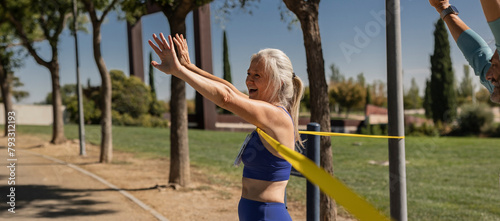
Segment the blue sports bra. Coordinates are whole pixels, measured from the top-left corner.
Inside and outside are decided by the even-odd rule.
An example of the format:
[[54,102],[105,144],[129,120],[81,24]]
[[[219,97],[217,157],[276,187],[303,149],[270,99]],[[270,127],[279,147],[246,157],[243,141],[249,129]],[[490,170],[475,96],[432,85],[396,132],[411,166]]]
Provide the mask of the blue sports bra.
[[285,160],[276,156],[269,152],[262,142],[257,132],[253,130],[251,137],[246,146],[242,154],[242,161],[244,164],[243,177],[260,180],[269,181],[284,181],[289,179],[290,175],[291,168],[291,164]]

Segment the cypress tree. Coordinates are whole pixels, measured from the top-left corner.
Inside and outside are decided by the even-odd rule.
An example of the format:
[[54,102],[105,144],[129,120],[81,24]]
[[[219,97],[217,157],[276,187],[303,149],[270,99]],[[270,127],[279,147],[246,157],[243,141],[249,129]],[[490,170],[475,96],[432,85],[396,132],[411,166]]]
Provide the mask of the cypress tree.
[[432,118],[432,110],[431,106],[432,102],[431,91],[431,86],[430,80],[426,80],[426,85],[424,97],[423,106],[425,110],[425,116],[428,118]]
[[156,101],[157,100],[155,86],[154,81],[155,83],[154,74],[154,69],[151,63],[153,59],[152,56],[152,52],[150,52],[149,55],[149,84],[151,89],[151,93],[154,101]]
[[436,123],[440,121],[444,123],[450,123],[456,116],[456,110],[457,106],[454,74],[450,54],[450,47],[448,39],[448,33],[444,23],[440,18],[435,25],[434,37],[435,37],[434,53],[431,57],[431,75],[430,90],[432,99],[431,106],[433,119]]
[[371,89],[370,85],[367,85],[366,90],[366,97],[365,104],[367,105],[372,103],[371,93]]
[[473,100],[474,87],[472,75],[471,77],[470,72],[469,65],[465,64],[464,63],[463,69],[464,67],[464,76],[458,87],[457,92],[458,102],[460,105],[469,102]]
[[229,82],[232,83],[231,71],[229,59],[228,50],[228,46],[226,32],[224,29],[223,34],[223,66],[224,64],[223,71],[223,79],[224,79]]
[[[223,79],[231,83],[232,83],[231,69],[230,66],[228,51],[228,46],[226,32],[224,29],[223,34]],[[227,114],[231,114],[231,112],[224,109],[223,108],[222,113]]]

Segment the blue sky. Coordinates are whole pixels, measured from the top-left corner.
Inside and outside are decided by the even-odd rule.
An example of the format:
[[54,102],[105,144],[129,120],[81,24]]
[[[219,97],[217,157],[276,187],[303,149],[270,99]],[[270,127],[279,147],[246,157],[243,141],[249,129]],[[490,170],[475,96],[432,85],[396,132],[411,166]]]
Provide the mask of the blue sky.
[[[323,0],[320,4],[319,21],[327,79],[330,74],[329,65],[334,63],[346,77],[354,77],[363,71],[367,82],[371,83],[375,80],[386,82],[386,51],[385,28],[385,0],[365,0],[337,1]],[[224,25],[227,32],[233,82],[238,89],[246,90],[244,82],[251,55],[264,48],[279,48],[290,57],[296,73],[308,84],[305,53],[301,29],[298,24],[289,31],[288,23],[281,21],[279,10],[280,0],[264,0],[252,8],[252,15],[236,9]],[[401,0],[402,55],[405,87],[409,87],[412,78],[416,78],[422,95],[426,79],[430,77],[430,56],[433,52],[434,42],[433,34],[434,24],[440,16],[425,0]],[[117,69],[129,74],[126,26],[125,21],[119,20],[116,13],[110,13],[102,29],[102,51],[108,70]],[[30,97],[20,102],[25,103],[41,102],[51,90],[50,72],[28,56],[24,61],[24,66],[15,73],[25,85],[22,89],[30,92]],[[460,17],[493,47],[494,40],[483,15],[479,1],[457,0],[452,2],[460,11]],[[66,29],[61,36],[59,47],[61,85],[76,83],[74,39]],[[88,80],[94,86],[102,83],[93,58],[91,34],[79,33],[80,69],[82,83],[86,85]],[[170,34],[167,20],[161,12],[143,17],[143,42],[145,73],[148,73],[149,54],[151,50],[147,42],[153,33]],[[211,3],[212,27],[213,71],[216,76],[222,76],[222,25],[215,20],[217,4]],[[159,99],[166,100],[170,98],[170,77],[155,70],[155,84]],[[463,74],[463,65],[467,63],[450,35],[452,59],[457,81],[461,81]],[[187,37],[191,53],[191,57],[194,63],[194,47],[192,13],[187,18]],[[42,57],[49,58],[50,52],[45,42],[36,44]],[[187,99],[193,98],[195,92],[188,87]],[[480,88],[479,80],[475,78],[476,89]],[[346,48],[353,50],[346,52]]]

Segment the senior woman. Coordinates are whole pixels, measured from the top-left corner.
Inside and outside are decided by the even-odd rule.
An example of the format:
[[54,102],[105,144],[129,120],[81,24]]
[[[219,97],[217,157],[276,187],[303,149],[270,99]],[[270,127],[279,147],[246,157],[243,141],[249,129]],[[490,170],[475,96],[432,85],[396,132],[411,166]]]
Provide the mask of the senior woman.
[[[287,147],[294,148],[295,144],[299,139],[297,126],[299,105],[303,90],[303,84],[299,77],[294,74],[291,61],[282,51],[275,49],[264,49],[253,55],[247,72],[246,83],[249,95],[245,95],[239,91],[230,83],[200,69],[190,62],[186,40],[181,36],[175,36],[175,42],[179,51],[179,60],[173,47],[174,39],[168,35],[168,42],[161,33],[159,38],[153,35],[156,46],[150,39],[149,43],[161,60],[161,65],[153,60],[152,65],[162,72],[176,76],[190,85],[202,95],[221,107],[239,116],[248,122],[256,126]],[[292,220],[284,204],[285,189],[290,175],[291,165],[255,131],[251,135],[241,156],[242,160],[245,165],[243,171],[241,198],[238,207],[238,213],[240,221],[251,220]]]

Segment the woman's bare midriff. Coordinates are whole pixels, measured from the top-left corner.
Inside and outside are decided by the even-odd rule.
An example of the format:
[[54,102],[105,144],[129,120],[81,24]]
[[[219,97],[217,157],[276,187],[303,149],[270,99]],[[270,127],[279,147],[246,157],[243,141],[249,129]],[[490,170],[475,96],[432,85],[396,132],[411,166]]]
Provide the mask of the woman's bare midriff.
[[259,180],[243,177],[242,180],[242,197],[251,200],[262,202],[275,202],[284,203],[285,190],[288,180],[284,181],[267,181]]

